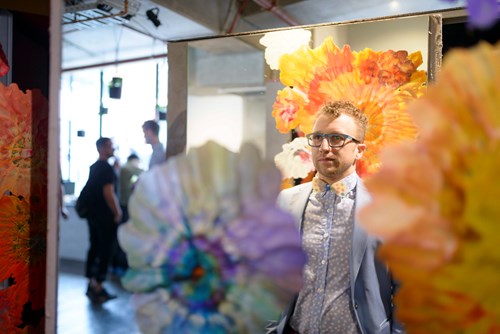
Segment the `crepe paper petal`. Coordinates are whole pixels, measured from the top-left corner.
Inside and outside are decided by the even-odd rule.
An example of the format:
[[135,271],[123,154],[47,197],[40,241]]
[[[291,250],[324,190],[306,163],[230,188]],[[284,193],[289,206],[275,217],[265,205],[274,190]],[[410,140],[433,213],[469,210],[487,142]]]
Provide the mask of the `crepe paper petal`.
[[279,209],[275,204],[281,183],[281,175],[272,162],[262,160],[257,147],[245,143],[237,154],[213,142],[209,142],[203,146],[191,149],[187,155],[173,157],[162,165],[142,174],[129,202],[130,220],[118,229],[118,239],[128,258],[130,267],[122,280],[124,287],[134,293],[133,301],[139,326],[143,333],[255,333],[263,331],[268,321],[278,317],[292,297],[301,288],[303,267],[306,260],[301,247],[299,230],[291,215]]
[[381,170],[366,180],[366,185],[374,199],[360,214],[361,222],[368,232],[385,240],[378,253],[388,264],[396,279],[401,282],[401,288],[395,298],[397,315],[410,333],[494,333],[500,330],[500,295],[497,287],[500,263],[498,248],[500,241],[500,208],[497,200],[500,196],[498,169],[500,165],[500,64],[500,42],[493,46],[484,42],[473,48],[453,50],[446,56],[437,82],[429,87],[427,94],[409,105],[409,111],[414,118],[420,133],[418,141],[401,144],[383,151]]
[[[468,15],[468,23],[469,27],[474,28],[483,29],[487,29],[494,25],[496,21],[500,19],[500,3],[496,0],[467,0],[466,3]],[[445,2],[456,3],[459,1],[457,0],[441,0]]]
[[494,25],[496,21],[500,19],[500,3],[496,0],[467,0],[467,11],[469,16],[468,21],[471,27],[482,29],[487,29]]
[[367,115],[368,121],[365,143],[367,147],[362,159],[357,163],[357,171],[360,176],[365,177],[374,173],[380,168],[380,150],[384,147],[416,138],[417,132],[415,125],[407,109],[408,103],[422,96],[426,89],[426,72],[417,69],[423,63],[421,52],[409,53],[403,50],[376,51],[367,49],[357,52],[352,51],[348,45],[344,45],[341,50],[335,43],[329,36],[320,46],[314,49],[303,47],[293,53],[283,55],[280,59],[280,80],[287,87],[278,92],[272,114],[276,121],[276,128],[283,133],[295,130],[300,133],[311,133],[315,114],[325,102],[332,100],[351,100]]
[[[46,129],[48,129],[48,103],[38,90],[22,92],[16,84],[6,86],[0,83],[0,125],[3,130],[0,133],[0,168],[1,172],[0,183],[0,194],[8,191],[24,197],[33,204],[40,204],[40,209],[46,210],[40,198],[35,201],[30,201],[29,197],[31,192],[40,194],[45,192],[42,188],[46,183],[46,146],[48,135]],[[39,181],[31,183],[32,178]],[[33,185],[36,189],[29,189]],[[33,150],[35,144],[37,149]]]
[[27,325],[23,315],[24,309],[33,311],[31,320],[38,321],[43,317],[43,310],[45,298],[45,281],[39,278],[45,276],[45,243],[46,229],[42,228],[30,216],[30,205],[24,197],[8,194],[0,195],[0,233],[2,237],[0,241],[0,265],[2,269],[0,273],[0,282],[7,282],[8,286],[0,290],[0,304],[3,310],[0,314],[0,325],[3,330],[9,333],[17,333],[22,324],[28,328],[33,328]]
[[304,137],[297,137],[289,143],[286,143],[282,146],[283,150],[275,156],[274,160],[279,170],[281,171],[283,178],[306,178],[310,172],[314,170],[314,166],[312,162],[311,151],[307,143],[307,139]]

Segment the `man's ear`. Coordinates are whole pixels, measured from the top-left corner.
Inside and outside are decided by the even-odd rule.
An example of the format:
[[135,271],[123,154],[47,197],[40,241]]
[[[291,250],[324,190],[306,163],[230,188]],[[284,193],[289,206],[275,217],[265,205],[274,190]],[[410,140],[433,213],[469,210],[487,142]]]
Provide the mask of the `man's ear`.
[[358,144],[357,145],[356,151],[357,149],[356,158],[357,160],[361,159],[365,150],[366,150],[366,144],[362,143]]

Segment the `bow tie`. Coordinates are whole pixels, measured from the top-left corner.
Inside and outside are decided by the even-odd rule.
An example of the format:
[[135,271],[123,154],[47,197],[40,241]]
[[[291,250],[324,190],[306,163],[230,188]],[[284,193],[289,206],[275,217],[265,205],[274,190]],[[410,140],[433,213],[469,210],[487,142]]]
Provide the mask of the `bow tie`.
[[339,196],[344,198],[347,194],[348,190],[348,188],[344,180],[341,180],[332,184],[329,184],[320,179],[316,177],[314,177],[312,181],[313,192],[314,191],[319,192],[323,192],[325,195],[328,191],[332,190]]

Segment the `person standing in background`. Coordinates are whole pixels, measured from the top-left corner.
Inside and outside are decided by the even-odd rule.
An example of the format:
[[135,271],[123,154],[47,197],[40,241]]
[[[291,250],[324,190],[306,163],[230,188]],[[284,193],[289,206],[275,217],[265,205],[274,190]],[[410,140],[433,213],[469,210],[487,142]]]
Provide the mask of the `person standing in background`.
[[[134,154],[129,155],[125,164],[120,168],[119,177],[119,185],[120,193],[119,200],[122,213],[122,223],[127,222],[129,218],[128,209],[128,202],[139,176],[144,171],[139,166],[140,161],[138,156]],[[116,242],[112,260],[111,263],[111,272],[118,277],[122,277],[125,272],[128,268],[128,264],[126,255],[120,246],[118,242]]]
[[114,156],[114,149],[113,144],[110,138],[102,137],[96,141],[96,147],[99,154],[99,158],[90,168],[89,178],[87,184],[89,188],[89,195],[91,202],[90,208],[87,220],[88,221],[90,245],[87,255],[85,270],[85,275],[89,280],[88,288],[86,294],[93,303],[103,303],[117,297],[108,293],[102,284],[106,279],[109,262],[111,258],[114,244],[116,243],[117,227],[122,219],[122,213],[116,192],[117,186],[117,176],[113,167],[108,163],[108,159]]
[[152,155],[150,159],[149,165],[149,169],[156,165],[158,165],[166,161],[166,155],[165,150],[163,144],[159,140],[159,130],[160,128],[157,122],[153,120],[147,120],[142,126],[146,143],[152,145]]

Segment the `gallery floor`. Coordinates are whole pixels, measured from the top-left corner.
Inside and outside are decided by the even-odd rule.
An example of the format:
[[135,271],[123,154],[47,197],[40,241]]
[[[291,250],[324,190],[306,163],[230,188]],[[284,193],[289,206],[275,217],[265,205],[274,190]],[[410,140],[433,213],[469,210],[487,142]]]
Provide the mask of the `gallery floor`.
[[140,333],[134,319],[134,312],[131,303],[131,294],[123,289],[118,279],[112,278],[105,283],[106,287],[109,292],[119,297],[101,305],[95,305],[90,302],[85,294],[87,286],[87,280],[83,275],[83,263],[79,261],[67,260],[60,259],[59,268],[58,291],[57,334],[138,334]]

